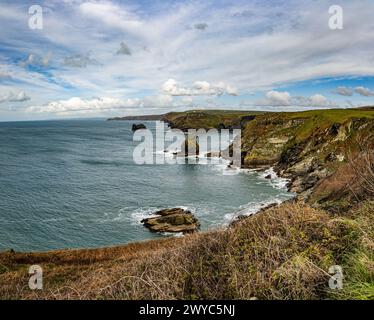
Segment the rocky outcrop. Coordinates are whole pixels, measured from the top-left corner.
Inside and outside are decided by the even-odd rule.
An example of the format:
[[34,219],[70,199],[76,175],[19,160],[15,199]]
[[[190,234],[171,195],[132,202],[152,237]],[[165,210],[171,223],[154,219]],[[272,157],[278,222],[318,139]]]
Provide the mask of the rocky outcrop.
[[[290,179],[289,190],[304,195],[311,191],[322,180],[328,179],[338,168],[348,161],[348,153],[353,149],[358,148],[357,139],[360,135],[364,137],[374,130],[374,108],[370,107],[361,108],[338,110],[317,110],[302,112],[265,112],[214,110],[194,110],[183,112],[172,112],[163,116],[162,120],[169,123],[170,127],[187,131],[191,129],[208,129],[215,128],[219,130],[238,128],[242,128],[242,167],[253,169],[267,169],[272,166],[279,176]],[[188,156],[199,155],[199,146],[193,139],[189,139],[181,146],[185,153],[174,153],[179,156]],[[207,157],[217,156],[212,152],[208,152]],[[192,145],[194,152],[188,151],[188,145]]]
[[289,190],[298,194],[300,199],[307,200],[317,185],[322,181],[329,178],[332,174],[348,160],[348,154],[358,148],[357,142],[361,137],[368,137],[370,132],[374,127],[374,114],[372,109],[363,111],[359,109],[351,109],[349,110],[335,110],[293,113],[276,113],[259,115],[253,120],[247,124],[242,132],[242,166],[249,168],[267,168],[272,167],[279,176],[290,179],[288,186]]
[[152,231],[157,232],[168,232],[177,233],[181,232],[186,233],[191,233],[197,231],[199,227],[199,223],[197,219],[190,211],[179,208],[172,208],[170,209],[166,209],[155,212],[156,217],[146,218],[141,221],[144,225],[146,227]]
[[240,122],[240,128],[243,129],[244,129],[248,122],[249,122],[255,119],[257,117],[254,115],[247,115],[249,116],[245,116],[241,117]]
[[132,126],[132,130],[133,132],[141,129],[146,129],[146,126],[143,124],[133,124]]
[[207,153],[204,155],[208,158],[217,157],[215,158],[220,158],[221,156],[221,152],[219,151],[211,151]]
[[178,153],[178,156],[182,156],[186,157],[191,156],[198,156],[200,151],[199,148],[199,144],[196,139],[196,137],[192,137],[186,136],[185,141],[182,143],[181,148],[182,152]]

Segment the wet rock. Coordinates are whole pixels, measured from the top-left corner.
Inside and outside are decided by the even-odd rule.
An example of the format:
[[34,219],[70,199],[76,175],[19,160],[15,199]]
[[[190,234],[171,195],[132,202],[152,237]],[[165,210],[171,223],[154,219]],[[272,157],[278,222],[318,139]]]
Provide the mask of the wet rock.
[[217,158],[221,157],[221,152],[219,151],[213,152],[215,151],[211,151],[211,152],[206,153],[206,157],[208,158],[217,157]]
[[234,220],[230,222],[229,227],[235,227],[237,225],[241,222],[245,220],[246,220],[252,216],[253,215],[245,215],[241,214],[241,215],[236,216]]
[[217,128],[218,130],[222,130],[226,128],[224,124],[222,123],[220,123]]
[[173,208],[169,209],[166,209],[155,212],[156,217],[146,218],[141,221],[144,225],[146,227],[152,231],[157,232],[166,232],[177,233],[181,232],[186,233],[191,233],[197,231],[200,225],[197,219],[190,211],[179,208]]
[[132,130],[133,132],[141,129],[146,129],[146,126],[143,124],[133,124],[132,126]]
[[179,156],[186,156],[184,157],[193,156],[198,156],[199,154],[199,144],[196,140],[196,137],[189,137],[187,136],[181,147],[182,152],[178,153]]
[[336,136],[339,132],[340,126],[342,126],[338,123],[334,123],[330,128],[329,130],[329,134],[333,136]]
[[235,218],[229,225],[230,227],[234,227],[235,226],[241,222],[248,219],[253,217],[254,215],[265,212],[270,209],[278,206],[279,204],[275,202],[264,206],[256,212],[248,215],[241,214],[236,217]]

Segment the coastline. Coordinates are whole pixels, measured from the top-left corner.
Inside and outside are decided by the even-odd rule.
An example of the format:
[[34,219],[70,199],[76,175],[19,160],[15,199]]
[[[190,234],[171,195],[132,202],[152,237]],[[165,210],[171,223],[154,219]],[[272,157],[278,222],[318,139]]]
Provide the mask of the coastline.
[[[42,299],[194,299],[278,299],[372,299],[372,283],[369,278],[372,263],[373,193],[368,192],[366,176],[373,180],[371,167],[361,159],[371,159],[374,140],[374,108],[364,112],[360,110],[324,111],[293,114],[272,114],[260,115],[246,124],[242,131],[244,171],[256,171],[267,168],[262,174],[264,181],[266,176],[288,178],[287,189],[295,194],[294,198],[276,205],[268,205],[237,219],[227,227],[185,235],[92,249],[70,249],[41,252],[18,252],[10,251],[0,253],[0,294],[1,298]],[[35,264],[45,267],[45,284],[48,290],[30,291],[25,285],[28,280],[28,267]],[[346,280],[344,290],[337,293],[328,290],[328,270],[333,265],[341,265],[344,269]],[[366,141],[362,148],[356,141]]]
[[[309,146],[324,137],[323,144],[337,143],[337,149],[341,148],[341,143],[353,138],[347,134],[342,137],[341,132],[353,127],[352,121],[358,122],[365,132],[370,132],[371,127],[366,125],[372,123],[371,117],[374,118],[374,108],[363,108],[361,109],[349,109],[352,114],[342,118],[342,124],[337,127],[336,122],[328,122],[326,129],[318,127],[317,131],[312,135],[307,144],[303,142],[293,142],[295,145],[290,144],[295,138],[291,136],[283,140],[278,135],[298,134],[296,128],[305,124],[308,125],[309,117],[316,114],[323,115],[324,111],[311,111],[295,113],[257,113],[254,117],[252,111],[245,112],[239,111],[232,112],[222,111],[210,111],[205,113],[201,110],[161,115],[156,115],[158,122],[160,118],[172,128],[184,129],[187,123],[195,122],[195,117],[199,118],[197,123],[206,129],[213,128],[222,128],[222,122],[226,128],[239,123],[242,129],[243,151],[243,167],[235,169],[247,174],[254,172],[258,173],[276,188],[286,188],[289,193],[293,195],[291,199],[308,202],[310,198],[314,201],[314,205],[318,206],[319,195],[320,191],[315,192],[315,187],[335,172],[336,166],[342,164],[338,158],[332,166],[330,162],[325,165],[311,163],[307,152],[312,153],[317,152]],[[252,206],[244,205],[223,217],[222,227],[229,225],[235,217],[244,215],[249,216],[262,211],[264,207],[274,203],[280,204],[288,199],[281,201],[276,199],[263,203]],[[123,120],[128,121],[141,120],[156,121],[150,116],[118,117],[109,120]],[[364,116],[369,120],[355,119],[355,113],[361,114],[365,110]],[[259,132],[265,124],[267,131],[264,138]],[[211,121],[212,114],[215,114],[214,121]],[[335,151],[328,150],[330,156]],[[278,116],[285,117],[280,121]],[[277,119],[273,124],[271,119]],[[285,127],[288,132],[284,133]],[[319,148],[324,147],[317,144]],[[228,222],[228,217],[232,218]]]

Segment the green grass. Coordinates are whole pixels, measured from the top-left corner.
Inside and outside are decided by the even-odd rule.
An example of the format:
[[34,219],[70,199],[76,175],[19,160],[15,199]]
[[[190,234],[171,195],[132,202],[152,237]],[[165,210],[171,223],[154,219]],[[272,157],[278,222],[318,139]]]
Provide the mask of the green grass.
[[206,129],[217,128],[220,124],[224,124],[225,126],[236,125],[240,123],[240,119],[244,116],[255,115],[263,114],[263,112],[249,111],[225,110],[191,110],[193,111],[179,112],[172,112],[167,114],[162,118],[165,120],[172,123],[174,127],[182,129]]
[[345,274],[345,280],[343,283],[343,291],[335,294],[335,298],[339,299],[362,300],[374,300],[374,277],[373,268],[374,260],[373,253],[368,251],[367,249],[358,249],[351,255],[350,255],[346,265]]
[[374,300],[374,222],[373,218],[374,208],[374,202],[370,201],[361,204],[359,208],[354,211],[354,222],[359,233],[358,241],[355,242],[356,246],[345,255],[343,264],[343,270],[344,278],[342,290],[331,294],[331,298],[340,299],[369,300]]

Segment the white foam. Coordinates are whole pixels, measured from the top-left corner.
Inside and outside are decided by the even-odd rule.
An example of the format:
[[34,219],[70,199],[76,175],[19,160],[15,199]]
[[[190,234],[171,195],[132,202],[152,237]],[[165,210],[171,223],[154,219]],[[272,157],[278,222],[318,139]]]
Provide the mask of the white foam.
[[[153,214],[157,211],[161,209],[160,208],[154,207],[141,207],[132,211],[130,215],[132,219],[132,221],[136,223],[136,224],[140,224],[142,220],[147,218],[156,217],[157,215]],[[125,208],[120,210],[120,215],[122,210],[127,209]]]
[[[160,210],[167,209],[169,208],[153,207],[141,207],[136,209],[131,212],[130,216],[133,222],[137,224],[141,223],[142,220],[148,218],[156,217],[159,216],[154,213]],[[119,220],[121,216],[128,217],[128,215],[126,215],[126,210],[127,212],[128,208],[124,208],[119,211],[118,220]],[[192,212],[195,210],[191,210],[189,207],[185,206],[176,206],[174,207],[180,208],[187,211],[188,210]],[[171,208],[173,207],[168,207]]]
[[183,232],[174,233],[168,232],[162,232],[161,235],[168,237],[182,237],[184,236]]
[[282,203],[285,199],[282,199],[278,197],[276,197],[269,200],[260,202],[250,202],[246,204],[239,207],[239,209],[231,213],[226,214],[224,217],[224,225],[227,225],[234,221],[237,217],[242,216],[250,216],[256,213],[260,210],[268,206],[273,203],[277,203],[278,204]]
[[242,172],[240,168],[232,166],[230,166],[230,160],[225,159],[220,157],[211,157],[209,162],[208,163],[214,171],[219,172],[223,175],[236,175]]
[[[260,173],[260,178],[264,180],[268,180],[271,185],[275,188],[277,189],[286,190],[288,184],[290,180],[285,178],[279,177],[272,167]],[[270,179],[269,179],[265,177],[270,177]]]
[[174,154],[180,152],[180,150],[172,150],[174,151],[170,150],[166,149],[167,150],[159,150],[154,152],[155,155],[158,156],[162,156],[162,155],[166,158],[174,158],[177,156]]

